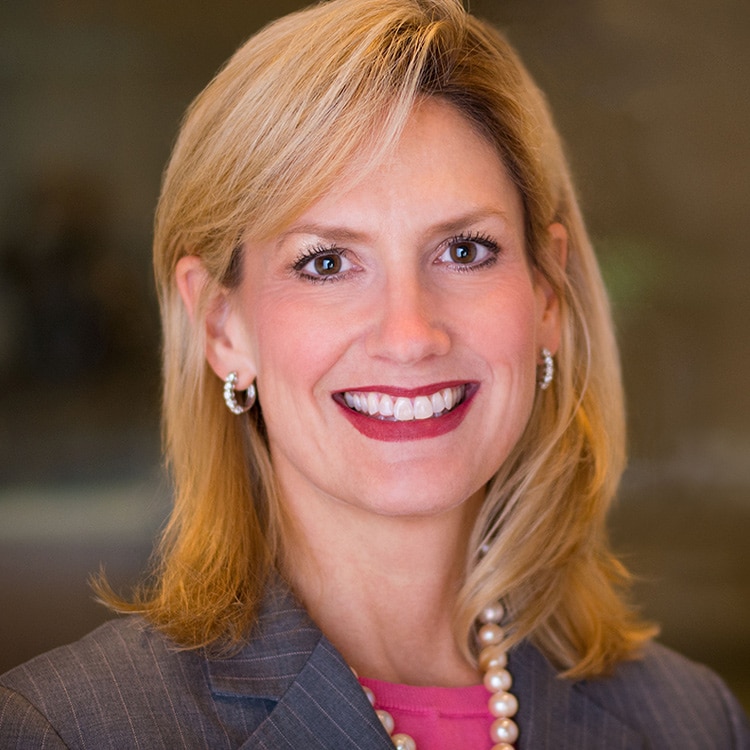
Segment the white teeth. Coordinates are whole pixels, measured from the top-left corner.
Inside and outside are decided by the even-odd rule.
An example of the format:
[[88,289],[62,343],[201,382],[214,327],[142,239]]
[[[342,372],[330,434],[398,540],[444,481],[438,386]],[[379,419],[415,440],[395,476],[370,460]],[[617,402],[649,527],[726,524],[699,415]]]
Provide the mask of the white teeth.
[[431,403],[432,409],[434,413],[440,413],[446,409],[445,401],[443,397],[440,392],[437,392],[431,396]]
[[394,406],[394,413],[393,415],[396,421],[411,421],[414,417],[414,409],[411,400],[403,397],[400,397],[396,399]]
[[379,411],[380,415],[388,417],[393,416],[394,410],[394,406],[392,398],[389,395],[385,394],[380,398]]
[[376,392],[344,392],[343,397],[346,404],[349,408],[364,414],[397,421],[425,420],[448,412],[462,401],[465,395],[465,385],[452,388],[445,388],[430,395],[418,396],[413,399],[402,397],[393,398],[389,395]]
[[414,415],[414,419],[418,420],[427,419],[433,416],[433,410],[431,400],[425,396],[419,396],[414,401],[414,406],[413,411]]
[[440,393],[443,397],[445,404],[445,408],[448,410],[452,409],[454,402],[454,394],[453,389],[447,388]]
[[378,394],[373,392],[370,392],[367,397],[367,405],[368,411],[370,415],[375,415],[379,410],[379,402],[380,400]]

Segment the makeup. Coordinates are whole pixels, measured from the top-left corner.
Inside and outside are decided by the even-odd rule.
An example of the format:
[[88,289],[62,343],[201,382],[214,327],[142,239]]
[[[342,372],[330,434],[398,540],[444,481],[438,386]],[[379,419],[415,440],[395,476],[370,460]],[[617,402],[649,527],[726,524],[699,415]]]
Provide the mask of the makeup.
[[478,390],[478,383],[454,381],[429,385],[416,389],[407,389],[384,386],[368,386],[335,393],[332,397],[351,424],[362,434],[372,439],[390,442],[418,440],[437,437],[456,429],[464,419]]

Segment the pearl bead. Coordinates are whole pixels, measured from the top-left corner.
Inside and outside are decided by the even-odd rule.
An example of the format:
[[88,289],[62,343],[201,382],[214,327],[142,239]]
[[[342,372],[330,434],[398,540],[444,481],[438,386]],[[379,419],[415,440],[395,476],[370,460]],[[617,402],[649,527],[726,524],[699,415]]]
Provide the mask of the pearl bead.
[[519,734],[517,725],[510,718],[501,718],[493,722],[490,732],[491,739],[496,742],[512,744],[517,740]]
[[480,623],[500,623],[505,615],[505,611],[503,605],[498,602],[496,604],[485,607],[481,612],[479,616]]
[[497,645],[492,645],[484,648],[480,651],[478,662],[481,670],[484,672],[493,667],[505,668],[507,664],[507,655],[504,649]]
[[393,735],[391,739],[395,747],[399,750],[416,750],[416,744],[412,737],[406,734],[400,733],[399,734]]
[[492,695],[487,703],[490,711],[495,717],[508,718],[512,717],[518,712],[518,702],[516,698],[513,694],[506,692],[499,692]]
[[393,718],[391,714],[383,709],[376,710],[376,712],[382,724],[386,731],[389,736],[393,733],[395,727],[395,723]]
[[[504,607],[498,602],[483,609],[477,619],[478,623],[482,623],[477,632],[477,638],[479,650],[478,664],[484,673],[483,681],[486,688],[491,694],[488,701],[488,707],[491,714],[496,717],[490,728],[490,738],[493,743],[491,750],[513,750],[519,735],[518,725],[510,718],[515,716],[519,708],[517,697],[509,692],[512,684],[512,676],[506,668],[508,660],[506,651],[498,645],[505,639],[504,629],[499,625],[505,615]],[[376,713],[396,750],[417,750],[416,741],[406,733],[394,734],[395,720],[389,712],[383,709],[376,709]],[[370,703],[375,707],[376,697],[370,688],[363,686],[364,691]]]
[[498,644],[503,640],[504,632],[500,626],[494,623],[487,623],[480,628],[477,635],[481,646],[486,646]]
[[507,692],[510,688],[512,684],[512,678],[510,674],[507,670],[499,668],[491,668],[485,673],[483,682],[488,691],[492,693],[501,692]]

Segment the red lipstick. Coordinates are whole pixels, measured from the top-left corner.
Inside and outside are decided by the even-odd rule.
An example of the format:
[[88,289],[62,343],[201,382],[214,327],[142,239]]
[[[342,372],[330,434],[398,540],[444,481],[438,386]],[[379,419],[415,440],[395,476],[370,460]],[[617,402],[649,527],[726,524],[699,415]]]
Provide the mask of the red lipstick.
[[387,442],[410,441],[437,437],[456,429],[461,423],[467,414],[474,396],[478,389],[478,384],[461,381],[455,381],[414,389],[406,389],[383,386],[357,388],[355,392],[378,392],[397,397],[413,398],[428,393],[433,393],[445,388],[466,385],[466,391],[463,401],[446,414],[426,419],[403,421],[390,420],[364,414],[348,407],[344,402],[342,393],[334,394],[334,400],[355,429],[368,438]]

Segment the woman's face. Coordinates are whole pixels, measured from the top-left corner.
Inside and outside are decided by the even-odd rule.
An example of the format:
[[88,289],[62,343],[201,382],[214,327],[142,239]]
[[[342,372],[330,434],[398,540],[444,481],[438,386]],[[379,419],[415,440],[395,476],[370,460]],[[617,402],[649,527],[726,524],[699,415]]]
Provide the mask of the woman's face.
[[542,346],[556,350],[558,339],[557,299],[528,263],[524,243],[524,219],[520,197],[494,149],[449,105],[432,101],[415,111],[394,154],[373,173],[351,186],[344,179],[282,234],[267,243],[247,243],[241,283],[219,325],[224,343],[212,361],[220,376],[237,369],[247,383],[255,374],[274,464],[284,495],[298,502],[329,501],[384,515],[426,515],[453,509],[481,489],[506,458],[525,428],[536,393],[536,371]]

